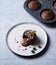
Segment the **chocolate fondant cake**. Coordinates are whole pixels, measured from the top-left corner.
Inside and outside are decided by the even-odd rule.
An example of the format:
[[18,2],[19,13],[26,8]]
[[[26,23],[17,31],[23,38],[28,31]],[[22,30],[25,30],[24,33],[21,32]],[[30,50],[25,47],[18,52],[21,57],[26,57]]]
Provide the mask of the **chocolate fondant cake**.
[[54,12],[52,10],[46,9],[48,10],[43,10],[41,13],[41,18],[45,20],[50,20],[54,18]]
[[32,10],[38,10],[39,9],[41,5],[38,1],[34,0],[30,1],[28,3],[28,8]]

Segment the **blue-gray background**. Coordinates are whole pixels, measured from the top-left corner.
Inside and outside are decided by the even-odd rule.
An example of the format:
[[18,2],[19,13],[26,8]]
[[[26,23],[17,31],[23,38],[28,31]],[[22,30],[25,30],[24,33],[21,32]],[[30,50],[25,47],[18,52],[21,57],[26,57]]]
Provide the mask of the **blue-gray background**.
[[[25,1],[26,0],[0,0],[0,65],[56,65],[56,25],[53,27],[49,27],[45,25],[44,25],[36,20],[29,14],[24,10],[23,5]],[[30,59],[24,58],[17,56],[11,52],[8,48],[6,44],[6,40],[4,39],[6,39],[6,35],[8,31],[12,26],[16,24],[21,23],[22,22],[34,22],[41,26],[45,29],[49,36],[50,40],[50,45],[48,49],[45,54],[42,55],[42,56],[31,59],[29,58]]]

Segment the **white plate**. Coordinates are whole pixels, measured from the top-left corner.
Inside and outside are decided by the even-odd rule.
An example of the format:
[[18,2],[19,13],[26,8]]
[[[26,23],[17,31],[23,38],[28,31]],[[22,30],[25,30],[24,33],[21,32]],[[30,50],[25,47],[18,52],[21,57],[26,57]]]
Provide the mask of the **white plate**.
[[[40,26],[34,23],[30,23],[28,22],[28,23],[20,23],[20,24],[18,24],[12,27],[8,32],[6,37],[6,41],[9,48],[12,51],[17,54],[22,56],[31,56],[40,53],[45,47],[47,43],[47,35],[46,32]],[[22,36],[24,31],[29,30],[31,29],[32,30],[36,31],[36,34],[39,39],[39,42],[38,41],[36,41],[36,45],[29,45],[29,46],[25,47],[21,45]],[[34,51],[36,53],[33,53],[31,52],[34,46],[37,50]],[[38,47],[38,44],[40,44],[41,48]],[[27,49],[26,48],[27,48]],[[26,50],[25,50],[26,49]]]

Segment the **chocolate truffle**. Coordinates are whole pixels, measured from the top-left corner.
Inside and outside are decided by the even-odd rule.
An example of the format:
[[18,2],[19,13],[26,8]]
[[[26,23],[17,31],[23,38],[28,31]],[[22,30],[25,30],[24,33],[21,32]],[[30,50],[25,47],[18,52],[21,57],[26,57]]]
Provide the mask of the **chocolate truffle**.
[[54,18],[54,16],[55,16],[53,11],[48,9],[44,10],[41,12],[41,18],[45,20],[50,20]]
[[54,2],[54,7],[56,10],[56,2]]
[[21,45],[23,46],[27,46],[34,43],[31,42],[37,41],[36,40],[37,36],[36,35],[36,31],[30,30],[26,30],[23,34],[23,39]]
[[34,0],[33,0],[29,2],[28,3],[28,8],[32,10],[38,10],[39,9],[41,5],[38,1]]
[[36,32],[31,30],[26,30],[23,34],[23,38],[28,38],[30,42],[34,42],[36,39]]

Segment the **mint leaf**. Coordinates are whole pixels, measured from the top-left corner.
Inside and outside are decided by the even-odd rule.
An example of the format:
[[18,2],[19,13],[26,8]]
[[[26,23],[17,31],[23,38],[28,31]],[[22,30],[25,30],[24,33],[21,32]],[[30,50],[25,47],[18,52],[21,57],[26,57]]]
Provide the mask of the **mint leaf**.
[[36,31],[35,31],[28,32],[32,35],[36,34]]

